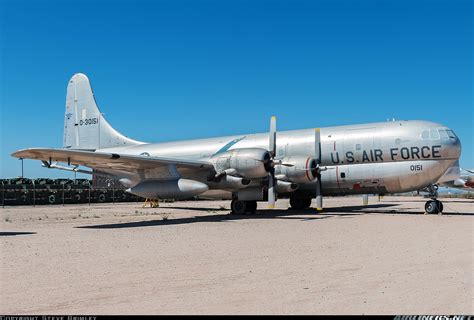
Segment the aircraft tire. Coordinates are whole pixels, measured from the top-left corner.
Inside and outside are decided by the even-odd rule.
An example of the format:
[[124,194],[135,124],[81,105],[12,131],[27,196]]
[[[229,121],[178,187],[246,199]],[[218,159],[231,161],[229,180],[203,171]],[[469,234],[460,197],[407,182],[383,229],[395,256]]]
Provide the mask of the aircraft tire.
[[48,201],[50,204],[54,204],[56,200],[56,199],[55,195],[51,194],[53,195],[49,195],[48,200]]
[[291,209],[298,210],[304,209],[305,207],[305,199],[301,198],[291,198],[290,196],[290,203]]
[[257,209],[257,201],[246,201],[247,211],[250,213],[256,213]]
[[245,214],[247,211],[247,203],[246,201],[236,200],[232,200],[231,205],[231,213],[234,214]]
[[439,212],[440,213],[444,212],[443,211],[443,203],[441,201],[437,200],[436,200]]
[[105,202],[106,198],[106,195],[104,193],[100,193],[102,194],[99,194],[98,199],[98,201],[102,203]]
[[425,212],[428,214],[436,214],[440,212],[438,205],[437,200],[429,200],[431,201],[427,201],[425,205]]
[[307,198],[303,199],[303,204],[305,209],[309,208],[311,207],[312,199],[313,198]]

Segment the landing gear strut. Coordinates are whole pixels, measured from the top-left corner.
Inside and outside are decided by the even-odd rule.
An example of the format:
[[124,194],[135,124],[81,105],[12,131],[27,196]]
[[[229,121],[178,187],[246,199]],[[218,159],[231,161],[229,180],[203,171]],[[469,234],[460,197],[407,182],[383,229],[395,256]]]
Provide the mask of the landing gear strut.
[[429,193],[429,195],[431,198],[431,200],[427,201],[425,205],[425,213],[428,214],[441,214],[443,211],[443,206],[442,202],[436,199],[438,195],[438,185],[436,184],[432,184],[434,185],[431,185],[426,188]]
[[232,200],[231,205],[231,214],[236,214],[255,213],[257,208],[257,201],[248,201],[236,200]]
[[428,186],[425,188],[427,192],[428,190],[429,196],[430,198],[435,199],[438,197],[438,188],[439,188],[437,184],[433,184]]

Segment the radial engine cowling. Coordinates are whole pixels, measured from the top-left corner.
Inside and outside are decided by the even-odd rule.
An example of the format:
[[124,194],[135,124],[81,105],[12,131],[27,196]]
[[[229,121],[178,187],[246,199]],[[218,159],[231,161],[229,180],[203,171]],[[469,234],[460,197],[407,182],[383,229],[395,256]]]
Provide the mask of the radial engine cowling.
[[311,157],[305,156],[293,156],[281,159],[281,164],[275,166],[275,175],[279,180],[288,181],[295,183],[304,183],[312,181],[316,178],[317,174],[317,163],[315,159]]
[[267,150],[258,148],[243,148],[241,149],[237,149],[221,153],[213,157],[214,165],[217,172],[224,172],[249,179],[262,178],[267,176],[269,171],[271,168],[271,155]]
[[153,199],[184,199],[203,193],[209,189],[207,185],[197,181],[186,179],[180,179],[176,180],[149,180],[141,182],[135,186],[126,190],[126,191],[144,198]]

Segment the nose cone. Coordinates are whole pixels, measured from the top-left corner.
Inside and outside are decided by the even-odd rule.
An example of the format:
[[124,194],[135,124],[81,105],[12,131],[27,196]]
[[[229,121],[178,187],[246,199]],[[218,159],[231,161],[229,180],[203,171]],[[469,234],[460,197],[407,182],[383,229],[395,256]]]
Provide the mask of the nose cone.
[[180,191],[186,194],[193,194],[193,195],[202,193],[208,190],[209,188],[206,184],[196,181],[185,179],[180,179],[178,182],[178,187]]

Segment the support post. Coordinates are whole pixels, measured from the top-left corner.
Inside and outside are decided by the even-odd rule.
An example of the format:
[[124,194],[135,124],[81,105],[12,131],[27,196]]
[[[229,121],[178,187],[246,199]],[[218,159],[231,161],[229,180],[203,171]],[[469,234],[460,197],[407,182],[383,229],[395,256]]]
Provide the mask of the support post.
[[4,183],[2,180],[2,208],[4,208],[5,198],[5,190]]
[[33,205],[35,208],[35,198],[36,194],[35,190],[36,190],[35,180],[32,180],[33,186]]
[[364,194],[363,197],[363,205],[368,205],[369,196],[368,194]]
[[19,158],[19,159],[21,162],[21,177],[23,180],[24,176],[24,165],[23,160],[24,160],[23,158]]

